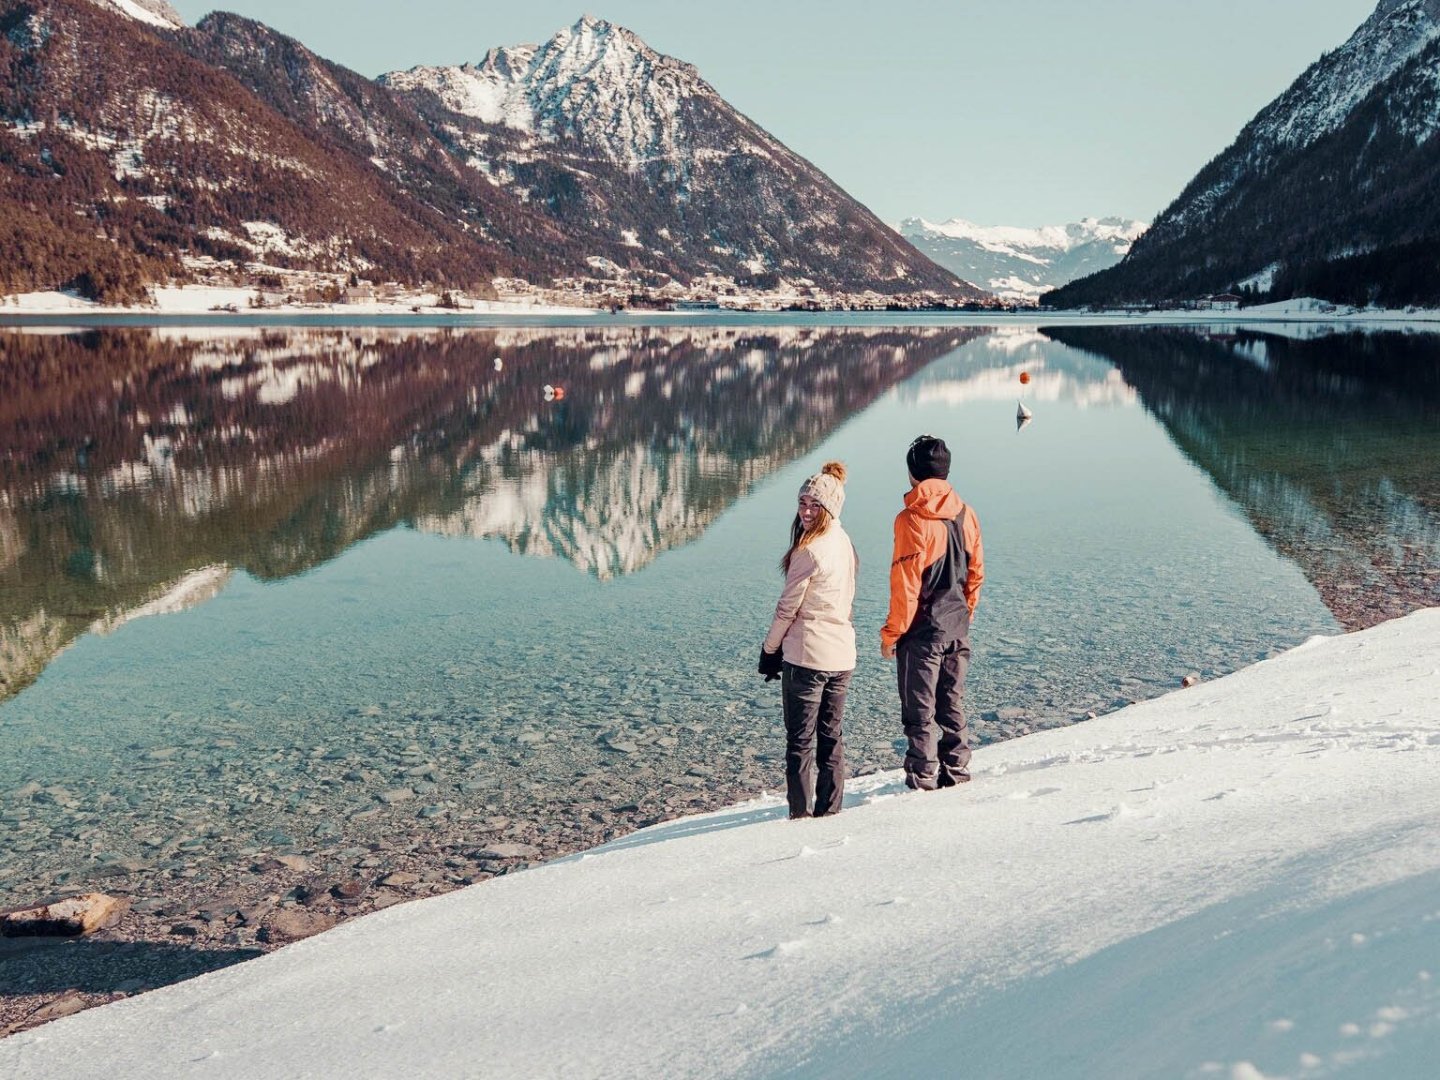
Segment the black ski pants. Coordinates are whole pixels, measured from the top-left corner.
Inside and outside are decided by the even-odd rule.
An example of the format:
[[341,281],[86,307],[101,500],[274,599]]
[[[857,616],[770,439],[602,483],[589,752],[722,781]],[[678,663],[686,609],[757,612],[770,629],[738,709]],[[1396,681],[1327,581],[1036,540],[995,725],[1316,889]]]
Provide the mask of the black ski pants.
[[826,672],[787,663],[782,669],[782,694],[786,739],[786,781],[790,818],[837,814],[842,806],[845,768],[842,729],[842,717],[852,671]]
[[904,764],[907,787],[929,790],[969,781],[968,765],[971,757],[969,734],[963,708],[964,683],[970,659],[969,639],[953,641],[902,639],[896,647],[897,670],[903,729],[908,741]]

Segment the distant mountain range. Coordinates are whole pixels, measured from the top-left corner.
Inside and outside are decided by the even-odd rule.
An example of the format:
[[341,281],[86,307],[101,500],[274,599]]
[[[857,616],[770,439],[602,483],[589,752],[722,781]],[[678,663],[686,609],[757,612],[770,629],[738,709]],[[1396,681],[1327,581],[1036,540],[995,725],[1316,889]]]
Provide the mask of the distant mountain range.
[[1344,45],[1324,55],[1248,124],[1230,147],[1206,165],[1133,247],[1120,265],[1057,290],[1046,299],[1056,307],[1181,300],[1232,290],[1261,300],[1310,295],[1345,303],[1393,306],[1440,303],[1440,198],[1440,0],[1381,0],[1375,11]]
[[0,232],[10,240],[0,274],[0,293],[66,286],[111,302],[138,300],[149,282],[186,274],[310,272],[453,287],[488,296],[496,279],[557,287],[576,298],[617,289],[657,297],[765,290],[800,296],[876,297],[902,303],[985,301],[989,296],[928,259],[815,168],[728,105],[688,64],[661,55],[624,29],[587,16],[543,45],[493,49],[479,64],[396,72],[373,81],[325,60],[296,41],[252,20],[216,12],[189,29],[164,0],[0,0]]
[[917,217],[902,220],[897,230],[921,251],[945,268],[1010,302],[1033,303],[1043,294],[1069,282],[1117,264],[1146,227],[1142,222],[1114,217],[1084,219],[1076,223],[1036,228],[980,226],[956,217],[938,225]]

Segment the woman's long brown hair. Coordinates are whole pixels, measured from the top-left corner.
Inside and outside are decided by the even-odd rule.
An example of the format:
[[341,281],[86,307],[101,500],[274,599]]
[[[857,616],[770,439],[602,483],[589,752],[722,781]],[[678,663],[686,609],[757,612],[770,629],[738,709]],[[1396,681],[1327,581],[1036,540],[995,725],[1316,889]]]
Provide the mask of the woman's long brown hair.
[[[805,529],[798,513],[794,517],[791,528],[791,544],[780,562],[780,569],[787,575],[793,556],[827,531],[833,519],[830,513],[822,507],[815,525],[810,529]],[[821,473],[832,476],[843,485],[847,475],[846,467],[840,461],[829,461],[822,466]]]

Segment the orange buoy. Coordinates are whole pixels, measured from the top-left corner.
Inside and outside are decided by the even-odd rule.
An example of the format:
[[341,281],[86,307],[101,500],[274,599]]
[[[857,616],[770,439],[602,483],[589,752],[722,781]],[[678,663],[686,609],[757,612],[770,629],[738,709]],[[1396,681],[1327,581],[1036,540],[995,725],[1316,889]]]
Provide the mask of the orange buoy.
[[1019,375],[1019,380],[1022,385],[1026,385],[1031,381],[1031,377],[1028,371],[1022,371]]

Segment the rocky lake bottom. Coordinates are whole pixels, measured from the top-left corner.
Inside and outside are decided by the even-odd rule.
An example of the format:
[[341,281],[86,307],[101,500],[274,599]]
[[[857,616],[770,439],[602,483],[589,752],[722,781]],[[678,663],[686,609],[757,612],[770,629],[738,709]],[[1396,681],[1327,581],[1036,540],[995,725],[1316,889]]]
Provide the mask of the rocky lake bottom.
[[[233,741],[212,736],[145,751],[131,764],[127,798],[33,782],[0,794],[0,822],[13,843],[0,881],[13,906],[98,890],[129,902],[119,924],[82,939],[0,939],[0,1034],[8,1034],[89,1007],[239,962],[370,911],[455,889],[589,848],[663,820],[717,809],[784,788],[778,695],[757,695],[742,706],[775,714],[768,735],[740,745],[725,725],[659,723],[639,716],[585,727],[583,737],[562,739],[533,725],[482,740],[457,739],[443,755],[411,738],[433,718],[399,714],[399,722],[370,726],[377,739],[360,753],[317,747],[275,753],[261,762],[233,758]],[[847,736],[847,759],[852,776],[899,766],[901,743],[866,724]],[[1038,717],[1015,708],[983,712],[972,724],[977,743],[1009,738],[1076,717]],[[93,840],[112,831],[119,818],[135,843],[125,853],[95,850]],[[225,790],[243,806],[247,837],[233,836],[235,820],[210,792]],[[367,721],[385,716],[385,705],[360,709]],[[84,858],[78,869],[54,873],[54,866]],[[192,802],[176,784],[197,784]]]

